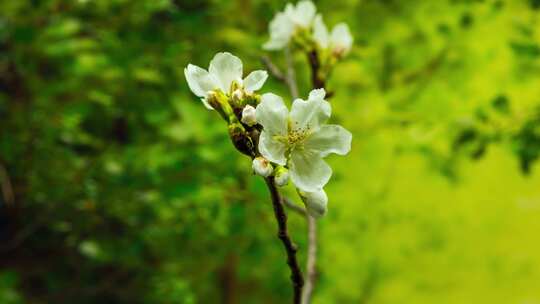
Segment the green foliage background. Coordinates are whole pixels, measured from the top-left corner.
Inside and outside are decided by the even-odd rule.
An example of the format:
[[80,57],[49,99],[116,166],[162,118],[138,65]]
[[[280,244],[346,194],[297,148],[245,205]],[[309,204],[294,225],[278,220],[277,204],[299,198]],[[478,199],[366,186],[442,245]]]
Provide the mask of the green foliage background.
[[[230,51],[243,59],[245,70],[260,69],[261,44],[268,38],[267,25],[274,13],[285,5],[284,1],[150,0],[0,0],[0,155],[2,190],[0,213],[0,303],[287,303],[292,296],[283,249],[275,236],[276,226],[263,180],[251,175],[249,160],[235,151],[228,139],[225,126],[215,112],[207,111],[188,89],[182,71],[189,62],[204,67],[217,51]],[[328,215],[320,221],[319,275],[314,303],[540,303],[540,169],[537,160],[540,148],[540,1],[508,0],[349,0],[315,2],[330,26],[345,20],[356,38],[353,52],[335,68],[331,82],[335,120],[353,132],[353,149],[347,157],[330,157],[335,176],[326,188],[330,198]],[[305,261],[306,235],[304,221],[291,213],[290,228]],[[296,58],[302,96],[309,92],[308,73],[303,55]],[[285,87],[271,79],[262,90],[288,96]],[[277,63],[282,64],[281,54],[271,54]]]

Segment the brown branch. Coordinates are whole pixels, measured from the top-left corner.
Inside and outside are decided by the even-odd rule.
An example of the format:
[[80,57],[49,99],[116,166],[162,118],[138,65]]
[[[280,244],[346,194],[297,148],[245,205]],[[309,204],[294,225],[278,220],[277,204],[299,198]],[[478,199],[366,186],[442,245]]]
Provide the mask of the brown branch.
[[[295,291],[294,303],[309,304],[311,301],[316,279],[317,239],[317,227],[316,219],[310,216],[305,209],[296,204],[288,198],[281,198],[273,181],[272,177],[266,179],[267,184],[272,194],[272,198],[274,205],[274,209],[280,228],[280,232],[278,235],[283,242],[286,248],[288,256],[288,263],[291,269],[291,277]],[[286,226],[286,216],[283,208],[283,204],[295,212],[306,217],[308,225],[308,254],[306,266],[307,281],[305,282],[305,286],[302,290],[303,282],[302,275],[298,266],[295,255],[296,251],[296,246],[291,243],[287,235]],[[290,48],[285,48],[285,58],[287,66],[287,73],[285,74],[274,64],[269,57],[265,56],[260,58],[270,73],[278,80],[287,85],[293,99],[299,98],[294,65]],[[313,89],[321,88],[325,88],[326,82],[324,78],[321,74],[321,65],[318,56],[318,54],[315,50],[308,53],[308,60],[310,64]],[[277,214],[280,208],[284,220],[283,225],[280,221],[281,215]],[[330,98],[334,93],[328,91],[326,98]],[[284,224],[285,234],[281,234],[281,228]],[[279,208],[276,208],[275,200],[278,201]],[[289,248],[287,243],[293,246]],[[298,285],[298,279],[302,280]]]
[[333,92],[329,91],[326,87],[326,79],[324,75],[323,76],[322,66],[320,61],[318,52],[315,49],[306,53],[307,57],[310,67],[311,71],[311,75],[312,89],[317,89],[321,88],[325,89],[326,93],[327,100],[333,96]]
[[316,219],[309,215],[305,209],[292,201],[291,198],[283,197],[283,201],[284,205],[293,211],[301,215],[305,216],[307,221],[308,227],[308,253],[306,267],[306,279],[305,284],[302,291],[302,304],[307,304],[311,303],[312,295],[314,288],[317,275],[316,269],[317,249],[317,224]]
[[287,224],[287,216],[283,207],[282,199],[274,180],[273,176],[265,178],[265,180],[268,188],[271,195],[274,214],[278,224],[278,237],[282,242],[287,253],[287,263],[289,266],[291,273],[290,277],[292,282],[294,295],[293,302],[295,304],[300,304],[303,284],[304,284],[303,276],[296,257],[297,247],[292,241],[288,233]]
[[325,88],[325,82],[323,78],[321,76],[321,64],[316,50],[313,50],[307,53],[308,59],[311,69],[311,77],[313,89],[324,88]]
[[[305,285],[302,291],[302,304],[307,304],[311,303],[312,296],[315,284],[316,278],[317,243],[317,224],[316,219],[309,215],[307,211],[288,199],[283,201],[292,209],[300,213],[306,217],[308,228],[308,255],[306,265],[306,280]],[[308,58],[310,59],[310,65],[312,72],[312,89],[325,88],[325,79],[321,78],[320,73],[321,65],[316,50],[308,54]],[[298,94],[295,76],[294,62],[293,61],[290,53],[290,49],[287,48],[285,52],[288,74],[288,81],[295,85],[289,86],[293,98],[298,98]],[[330,98],[332,94],[331,92],[327,92],[327,98]]]

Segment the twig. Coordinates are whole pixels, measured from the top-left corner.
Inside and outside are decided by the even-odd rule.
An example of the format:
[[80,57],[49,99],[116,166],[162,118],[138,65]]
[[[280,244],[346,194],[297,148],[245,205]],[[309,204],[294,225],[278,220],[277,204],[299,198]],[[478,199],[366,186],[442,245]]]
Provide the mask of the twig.
[[323,78],[321,76],[321,65],[318,54],[316,50],[313,50],[307,53],[307,54],[311,69],[311,77],[312,81],[313,89],[324,88],[325,88],[325,82]]
[[302,304],[307,304],[311,303],[312,294],[313,292],[317,274],[316,271],[317,247],[317,224],[316,219],[306,213],[308,225],[308,254],[306,266],[306,276],[307,280],[303,290],[302,297]]
[[291,273],[291,280],[293,284],[293,291],[294,293],[293,304],[300,304],[302,292],[302,288],[304,283],[302,273],[296,256],[297,246],[293,244],[289,235],[288,236],[287,221],[287,216],[283,207],[282,199],[277,188],[273,177],[267,177],[265,180],[271,195],[274,212],[275,217],[278,223],[278,237],[282,242],[287,253],[287,263],[289,266]]
[[294,99],[298,98],[298,91],[295,77],[295,73],[291,55],[287,48],[285,55],[287,63],[287,69],[286,74],[280,70],[280,68],[272,62],[272,60],[267,56],[260,57],[262,62],[273,77],[287,86],[293,98]]
[[[306,210],[293,202],[287,198],[282,199],[283,204],[297,213],[306,217],[308,225],[308,255],[306,267],[307,279],[305,286],[302,291],[302,286],[300,286],[301,293],[301,304],[309,304],[311,300],[316,278],[317,238],[316,220],[308,214]],[[270,58],[266,56],[262,57],[262,61],[272,75],[278,80],[286,84],[289,89],[291,96],[295,99],[299,97],[293,60],[290,48],[285,48],[285,58],[287,66],[287,73],[286,75],[272,62]],[[326,87],[324,79],[320,78],[320,70],[321,66],[318,57],[318,53],[314,52],[307,54],[312,72],[312,84],[314,89]],[[299,303],[300,298],[297,299],[296,288],[295,284],[295,303]],[[295,282],[294,277],[293,266],[291,268],[293,283]],[[327,91],[327,98],[331,98],[332,93]],[[270,189],[270,180],[266,179]],[[279,195],[276,188],[276,195]]]
[[291,51],[289,47],[285,47],[285,58],[287,66],[287,83],[289,87],[290,92],[294,100],[295,99],[299,97],[296,79],[295,73],[294,62],[292,56]]
[[304,208],[293,202],[290,198],[284,197],[283,198],[283,202],[285,206],[286,206],[293,211],[304,216],[307,216],[307,212]]
[[284,75],[281,71],[272,61],[268,56],[262,56],[261,59],[262,62],[268,70],[273,77],[282,82],[286,82],[286,79]]
[[322,74],[322,66],[320,61],[318,52],[315,50],[307,52],[307,58],[310,66],[311,72],[311,76],[312,88],[315,89],[323,88],[326,92],[326,99],[330,99],[333,96],[334,92],[330,91],[326,88],[326,78]]
[[302,291],[301,304],[307,304],[311,303],[312,295],[313,292],[317,274],[316,270],[317,248],[317,226],[316,219],[311,216],[307,213],[306,209],[293,202],[290,198],[286,197],[282,197],[282,201],[285,206],[291,210],[305,217],[307,221],[308,227],[308,253],[306,267],[306,280]]
[[292,201],[291,198],[283,197],[283,202],[285,206],[286,206],[295,212],[302,215],[306,217],[308,225],[308,253],[306,267],[306,279],[304,287],[302,291],[302,304],[307,304],[311,303],[312,294],[313,292],[317,274],[316,271],[317,247],[317,226],[316,219],[309,215],[305,209]]

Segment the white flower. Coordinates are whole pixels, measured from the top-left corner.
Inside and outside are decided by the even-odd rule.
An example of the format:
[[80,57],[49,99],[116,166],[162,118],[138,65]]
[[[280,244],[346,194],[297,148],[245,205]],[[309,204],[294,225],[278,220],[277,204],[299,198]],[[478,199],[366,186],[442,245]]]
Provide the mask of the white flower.
[[242,113],[241,122],[249,126],[252,126],[256,124],[257,123],[256,118],[256,110],[253,106],[249,105],[246,105],[242,111]]
[[257,157],[253,159],[252,166],[253,171],[258,175],[265,177],[267,177],[271,175],[273,171],[273,167],[272,166],[268,160],[262,157]]
[[275,173],[275,179],[276,185],[280,187],[284,186],[288,183],[289,177],[289,170],[284,167],[280,166],[281,167],[276,168]]
[[264,127],[260,135],[258,147],[261,154],[270,161],[283,166],[287,165],[289,169],[291,178],[296,187],[303,191],[308,192],[318,191],[327,183],[333,171],[322,158],[332,153],[344,155],[350,151],[352,137],[351,133],[340,126],[324,124],[331,114],[330,104],[324,100],[325,94],[324,89],[318,89],[310,92],[308,100],[296,99],[293,103],[290,114],[281,97],[270,93],[262,95],[261,102],[256,109],[256,121]]
[[216,54],[210,63],[208,71],[195,65],[190,64],[185,68],[184,73],[189,86],[191,90],[196,96],[200,97],[204,105],[209,109],[213,109],[206,99],[214,91],[219,90],[226,94],[229,94],[234,81],[248,93],[252,93],[262,87],[268,76],[267,72],[263,70],[252,71],[246,78],[242,79],[243,71],[243,66],[241,60],[237,57],[227,52],[224,52]]
[[287,4],[285,10],[277,13],[270,23],[269,27],[270,35],[270,40],[262,46],[267,50],[276,50],[283,49],[289,42],[291,38],[298,29],[307,29],[311,27],[316,11],[315,5],[310,0],[305,0],[298,2],[296,6],[292,4]]
[[327,207],[328,199],[327,195],[323,189],[319,189],[319,190],[311,192],[300,192],[300,195],[306,206],[306,209],[310,215],[317,218],[325,215],[327,211]]
[[353,38],[348,27],[345,23],[340,23],[333,27],[331,34],[329,33],[327,28],[324,23],[321,15],[317,15],[314,22],[313,31],[313,38],[321,48],[326,49],[330,49],[332,53],[341,56],[345,55],[349,52],[352,47],[353,42]]

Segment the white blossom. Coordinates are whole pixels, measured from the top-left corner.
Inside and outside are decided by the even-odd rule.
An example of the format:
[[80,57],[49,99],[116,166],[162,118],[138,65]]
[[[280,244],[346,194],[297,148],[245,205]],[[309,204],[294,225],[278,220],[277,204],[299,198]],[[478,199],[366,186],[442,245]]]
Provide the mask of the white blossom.
[[256,110],[253,106],[249,105],[246,105],[242,111],[242,113],[241,122],[249,126],[252,126],[256,124],[257,123],[256,118]]
[[243,66],[241,60],[237,57],[227,52],[223,52],[216,54],[210,62],[208,71],[195,65],[190,64],[185,68],[184,73],[190,89],[196,96],[200,97],[204,105],[209,109],[213,109],[211,105],[207,102],[207,97],[215,91],[219,90],[226,94],[230,94],[232,84],[235,83],[242,88],[248,93],[252,93],[262,87],[268,76],[267,72],[263,70],[252,71],[246,78],[242,79],[243,71]]
[[340,23],[335,26],[330,33],[327,28],[323,21],[322,17],[320,14],[315,17],[313,28],[313,37],[317,44],[323,49],[328,49],[334,54],[340,56],[344,56],[351,50],[353,42],[353,38],[348,27],[345,23]]
[[317,89],[310,92],[308,100],[296,99],[293,103],[290,114],[281,97],[270,93],[262,95],[261,102],[256,109],[256,121],[264,127],[260,135],[258,149],[265,158],[279,165],[288,166],[291,179],[298,189],[307,192],[313,192],[323,188],[330,178],[332,173],[330,166],[322,159],[331,153],[345,155],[350,151],[352,136],[350,132],[338,125],[328,125],[324,124],[331,114],[330,104],[324,99],[325,95],[324,89]]
[[316,7],[311,1],[307,0],[299,1],[296,6],[290,3],[286,5],[285,10],[276,14],[270,23],[269,27],[270,35],[270,40],[262,46],[267,50],[279,50],[284,48],[289,42],[297,30],[302,29],[309,29],[312,25],[316,12]]
[[326,192],[322,189],[311,192],[300,192],[300,195],[306,206],[307,212],[312,216],[317,218],[325,215],[327,211],[328,198]]
[[273,171],[273,168],[269,161],[263,157],[257,157],[253,159],[252,166],[253,171],[258,175],[265,177],[267,177],[271,175]]

